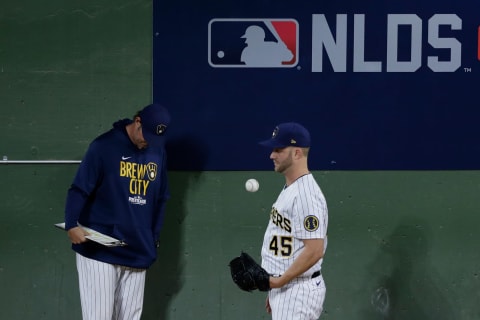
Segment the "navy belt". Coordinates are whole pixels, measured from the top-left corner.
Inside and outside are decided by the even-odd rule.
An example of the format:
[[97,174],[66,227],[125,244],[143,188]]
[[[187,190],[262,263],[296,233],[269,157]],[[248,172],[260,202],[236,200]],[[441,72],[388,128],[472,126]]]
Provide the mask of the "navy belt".
[[[321,275],[321,271],[317,271],[313,273],[310,278],[312,279],[317,277]],[[272,274],[271,275],[271,276],[275,277],[279,277],[282,275]]]

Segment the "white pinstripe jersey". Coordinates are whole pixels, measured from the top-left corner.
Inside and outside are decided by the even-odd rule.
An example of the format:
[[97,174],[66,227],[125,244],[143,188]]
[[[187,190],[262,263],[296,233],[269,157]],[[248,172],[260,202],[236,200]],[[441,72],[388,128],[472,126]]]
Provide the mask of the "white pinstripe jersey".
[[[283,274],[300,254],[304,247],[302,239],[311,239],[324,238],[324,251],[326,250],[327,244],[328,210],[325,198],[319,186],[311,173],[300,177],[289,186],[283,189],[272,207],[270,214],[270,219],[264,237],[262,249],[262,267],[271,274],[275,275],[279,275]],[[310,276],[316,271],[320,270],[323,259],[320,259],[317,263],[304,273],[304,276]]]

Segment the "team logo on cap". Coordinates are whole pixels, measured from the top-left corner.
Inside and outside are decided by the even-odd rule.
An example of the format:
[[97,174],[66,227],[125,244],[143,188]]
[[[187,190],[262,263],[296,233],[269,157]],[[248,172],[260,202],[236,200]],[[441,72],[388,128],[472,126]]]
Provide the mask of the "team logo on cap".
[[278,134],[279,130],[278,126],[276,127],[275,128],[272,134],[272,138],[275,138]]
[[158,125],[156,127],[156,134],[159,135],[163,134],[167,127],[166,125],[162,124]]
[[317,230],[319,226],[319,221],[317,217],[313,215],[308,215],[304,220],[304,226],[305,230],[312,232]]

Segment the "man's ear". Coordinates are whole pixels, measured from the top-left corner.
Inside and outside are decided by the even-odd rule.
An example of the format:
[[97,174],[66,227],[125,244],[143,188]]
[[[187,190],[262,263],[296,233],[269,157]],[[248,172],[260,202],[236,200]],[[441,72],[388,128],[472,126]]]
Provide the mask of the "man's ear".
[[296,159],[300,159],[303,155],[303,152],[301,148],[295,148],[294,151],[294,156]]

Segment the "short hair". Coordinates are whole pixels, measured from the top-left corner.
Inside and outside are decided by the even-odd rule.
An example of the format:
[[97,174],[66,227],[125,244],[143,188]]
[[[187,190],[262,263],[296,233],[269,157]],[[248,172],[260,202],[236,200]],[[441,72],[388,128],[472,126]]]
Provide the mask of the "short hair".
[[308,157],[309,152],[310,148],[308,147],[303,147],[305,148],[301,148],[304,156],[307,157]]

